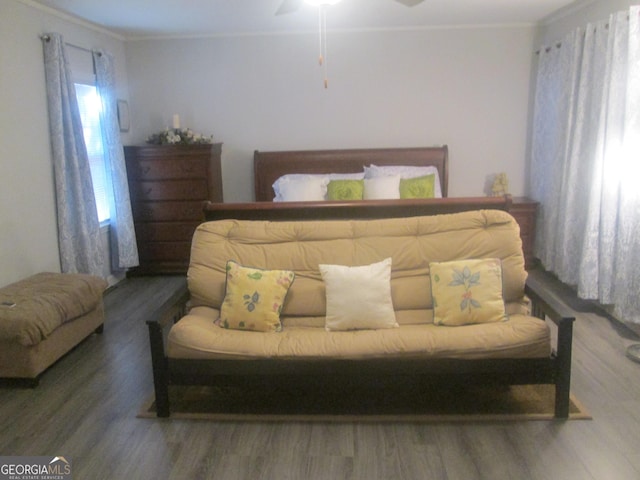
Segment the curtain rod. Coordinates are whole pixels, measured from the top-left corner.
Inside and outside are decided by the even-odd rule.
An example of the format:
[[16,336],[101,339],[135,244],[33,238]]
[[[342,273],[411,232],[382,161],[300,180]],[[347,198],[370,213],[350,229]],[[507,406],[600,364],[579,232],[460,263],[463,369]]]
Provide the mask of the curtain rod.
[[[90,49],[80,46],[66,42],[64,42],[65,45],[74,48],[75,48],[92,54],[97,52],[98,56],[102,56],[102,53],[93,49]],[[40,38],[44,41],[48,43],[51,39],[50,35],[45,34],[40,36]]]

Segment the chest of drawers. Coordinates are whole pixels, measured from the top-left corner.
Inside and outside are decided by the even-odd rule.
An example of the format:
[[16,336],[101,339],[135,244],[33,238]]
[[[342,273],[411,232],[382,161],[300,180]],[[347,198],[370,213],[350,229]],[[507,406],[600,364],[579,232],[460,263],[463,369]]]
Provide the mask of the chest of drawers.
[[202,206],[204,201],[223,202],[221,168],[221,143],[209,145],[160,145],[126,146],[124,148],[140,264],[132,274],[167,274],[186,273],[189,261],[191,240],[194,230],[203,219]]

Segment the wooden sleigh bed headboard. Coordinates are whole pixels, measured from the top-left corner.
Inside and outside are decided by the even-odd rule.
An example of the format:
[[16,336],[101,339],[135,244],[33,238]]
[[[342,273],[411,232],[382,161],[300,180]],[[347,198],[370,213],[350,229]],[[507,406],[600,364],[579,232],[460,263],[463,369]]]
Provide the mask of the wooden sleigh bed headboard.
[[[203,206],[205,220],[235,219],[242,220],[273,220],[366,219],[432,215],[482,209],[496,209],[510,211],[512,197],[471,197],[447,198],[448,188],[448,146],[434,147],[368,149],[254,152],[255,193],[256,201],[243,203],[218,203],[208,202]],[[272,185],[280,177],[287,174],[307,174],[358,173],[371,164],[379,166],[432,166],[437,168],[443,198],[392,200],[314,201],[296,202],[272,202],[275,195]]]
[[280,177],[287,174],[310,174],[355,173],[362,172],[365,166],[375,165],[380,166],[432,166],[437,168],[441,186],[442,196],[446,198],[448,187],[448,146],[434,147],[363,149],[323,150],[283,151],[262,152],[257,150],[254,153],[254,175],[255,201],[272,201],[275,194],[272,185]]

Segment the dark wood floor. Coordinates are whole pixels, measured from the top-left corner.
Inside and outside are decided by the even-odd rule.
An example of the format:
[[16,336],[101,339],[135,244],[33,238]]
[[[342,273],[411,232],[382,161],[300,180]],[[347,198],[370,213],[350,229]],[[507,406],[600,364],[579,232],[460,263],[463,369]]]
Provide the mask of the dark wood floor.
[[108,315],[104,334],[92,336],[45,373],[37,389],[0,388],[0,455],[59,455],[72,459],[74,479],[296,479],[462,479],[632,480],[640,478],[640,365],[625,358],[625,346],[639,339],[632,332],[578,302],[573,303],[579,314],[575,330],[572,390],[593,416],[593,420],[486,423],[399,424],[221,423],[136,418],[136,412],[153,391],[145,318],[145,313],[171,291],[175,277],[130,278],[105,296]]

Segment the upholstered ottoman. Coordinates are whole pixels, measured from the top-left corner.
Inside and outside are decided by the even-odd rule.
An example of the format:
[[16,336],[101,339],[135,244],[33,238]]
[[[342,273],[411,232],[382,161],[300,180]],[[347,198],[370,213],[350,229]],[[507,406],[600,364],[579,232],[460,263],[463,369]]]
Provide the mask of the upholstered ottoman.
[[96,276],[80,274],[40,273],[0,289],[0,379],[20,379],[26,383],[34,386],[38,384],[39,375],[61,357],[93,332],[101,333],[104,322],[103,293],[107,286],[106,281]]

